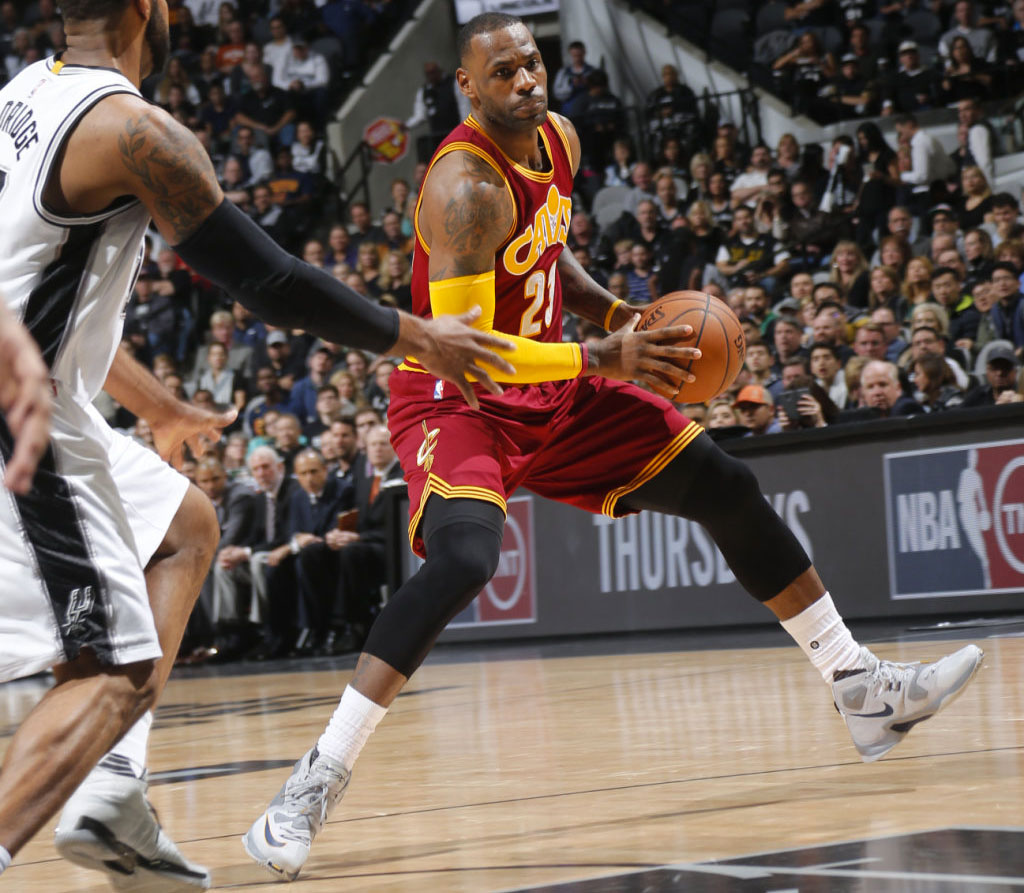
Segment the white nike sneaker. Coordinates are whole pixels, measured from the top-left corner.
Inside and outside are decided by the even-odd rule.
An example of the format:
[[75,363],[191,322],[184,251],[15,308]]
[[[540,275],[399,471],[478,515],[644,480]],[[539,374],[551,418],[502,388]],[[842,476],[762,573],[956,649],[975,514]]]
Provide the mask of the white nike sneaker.
[[315,746],[294,765],[291,775],[265,811],[241,839],[248,855],[276,877],[290,881],[296,878],[308,857],[313,839],[323,826],[330,812],[342,797],[350,779],[350,772],[317,751]]
[[980,667],[984,655],[981,649],[971,644],[933,663],[899,663],[878,659],[866,648],[860,649],[866,668],[836,672],[832,686],[835,704],[845,721],[858,751],[865,762],[877,761],[903,739],[913,726],[929,718],[951,702],[961,693]]
[[90,773],[65,805],[55,835],[55,845],[61,856],[82,867],[104,872],[115,890],[139,893],[192,893],[210,888],[211,878],[207,869],[184,858],[170,838],[163,832],[153,808],[146,798],[147,780],[135,775],[128,761],[122,757],[108,754]]

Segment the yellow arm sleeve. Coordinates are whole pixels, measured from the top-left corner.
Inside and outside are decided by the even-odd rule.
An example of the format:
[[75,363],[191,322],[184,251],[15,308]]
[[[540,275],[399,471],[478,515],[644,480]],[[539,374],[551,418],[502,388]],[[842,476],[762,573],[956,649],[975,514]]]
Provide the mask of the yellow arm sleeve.
[[[482,365],[495,380],[510,383],[531,383],[572,379],[578,377],[584,370],[584,354],[580,344],[541,342],[502,332],[494,333],[515,344],[515,351],[496,350],[516,368],[516,374],[511,376],[485,364]],[[429,290],[432,313],[435,317],[448,314],[462,314],[477,306],[483,311],[473,327],[489,332],[493,331],[495,304],[495,274],[493,270],[486,273],[430,282]]]

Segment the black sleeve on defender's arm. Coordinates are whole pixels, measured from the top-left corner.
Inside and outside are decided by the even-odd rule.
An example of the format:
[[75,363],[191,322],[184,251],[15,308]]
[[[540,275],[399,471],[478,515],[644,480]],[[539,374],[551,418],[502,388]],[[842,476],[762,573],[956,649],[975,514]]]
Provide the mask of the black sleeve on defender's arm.
[[383,307],[367,299],[326,273],[287,253],[254,222],[226,198],[197,230],[174,249],[190,268],[226,291],[264,321],[276,326],[301,329],[331,342],[383,354],[394,345],[399,336],[399,317],[397,311]]

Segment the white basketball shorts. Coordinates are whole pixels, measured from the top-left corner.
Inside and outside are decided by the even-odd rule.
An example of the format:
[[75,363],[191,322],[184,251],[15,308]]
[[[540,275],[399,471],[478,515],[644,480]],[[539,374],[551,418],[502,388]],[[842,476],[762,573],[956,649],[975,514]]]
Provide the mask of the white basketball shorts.
[[[125,664],[161,656],[142,571],[164,537],[188,487],[188,481],[160,459],[158,455],[111,429],[92,406],[81,406],[59,385],[54,404],[51,445],[40,464],[30,493],[19,497],[0,487],[0,667],[0,682],[28,675],[75,658],[87,646],[103,664]],[[11,456],[11,435],[0,415],[0,458]]]

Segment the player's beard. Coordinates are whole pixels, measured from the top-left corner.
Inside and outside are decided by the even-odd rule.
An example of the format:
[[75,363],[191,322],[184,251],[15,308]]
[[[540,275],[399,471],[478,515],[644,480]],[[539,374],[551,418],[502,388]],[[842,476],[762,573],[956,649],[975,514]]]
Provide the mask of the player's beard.
[[147,76],[156,73],[162,72],[170,55],[170,37],[168,21],[159,2],[153,2],[152,11],[145,30],[145,41],[151,55],[151,67]]

